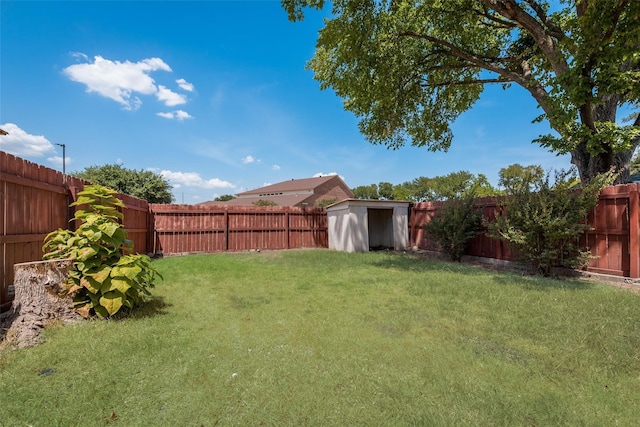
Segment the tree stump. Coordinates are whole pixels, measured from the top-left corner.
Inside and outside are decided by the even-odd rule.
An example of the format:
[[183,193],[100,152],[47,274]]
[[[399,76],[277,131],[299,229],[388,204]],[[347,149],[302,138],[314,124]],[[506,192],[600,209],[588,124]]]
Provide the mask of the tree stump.
[[27,347],[37,344],[42,329],[52,322],[59,321],[66,323],[82,318],[74,309],[70,298],[60,297],[59,294],[73,264],[72,260],[53,260],[47,261],[14,264],[14,282],[15,296],[9,316],[3,323],[4,329],[8,326],[6,337],[7,341],[18,347]]

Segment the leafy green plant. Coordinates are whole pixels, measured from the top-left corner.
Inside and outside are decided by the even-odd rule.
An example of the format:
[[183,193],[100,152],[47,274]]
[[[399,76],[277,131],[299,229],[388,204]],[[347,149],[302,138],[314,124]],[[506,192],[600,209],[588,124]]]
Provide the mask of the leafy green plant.
[[255,206],[276,206],[279,205],[275,202],[271,200],[265,199],[259,199],[251,203]]
[[462,256],[468,248],[469,241],[481,231],[482,215],[474,205],[474,199],[471,195],[466,197],[456,198],[448,200],[436,214],[423,227],[428,236],[433,238],[442,251],[448,254],[453,261],[460,261]]
[[72,297],[76,310],[85,317],[95,314],[102,318],[112,316],[125,307],[131,309],[143,302],[145,296],[151,295],[148,289],[154,287],[155,277],[162,277],[153,267],[148,256],[131,253],[133,249],[131,241],[127,239],[127,232],[119,222],[124,216],[117,210],[125,205],[114,196],[115,191],[96,185],[86,186],[72,206],[80,206],[74,216],[74,220],[82,222],[75,231],[59,229],[46,236],[43,248],[43,259],[69,258],[75,262],[67,281],[64,285],[63,294]]
[[553,267],[577,268],[586,266],[591,255],[588,251],[582,250],[578,245],[578,238],[591,227],[585,221],[589,212],[596,206],[601,189],[613,182],[617,176],[613,171],[599,176],[579,188],[575,188],[575,171],[555,171],[553,182],[548,172],[545,176],[539,176],[531,182],[506,189],[508,194],[503,200],[501,206],[501,214],[497,215],[495,222],[485,222],[490,236],[508,242],[516,248],[522,261],[531,264],[542,275],[549,276]]
[[324,198],[315,202],[314,207],[317,208],[326,208],[326,207],[335,203],[338,202],[338,198]]

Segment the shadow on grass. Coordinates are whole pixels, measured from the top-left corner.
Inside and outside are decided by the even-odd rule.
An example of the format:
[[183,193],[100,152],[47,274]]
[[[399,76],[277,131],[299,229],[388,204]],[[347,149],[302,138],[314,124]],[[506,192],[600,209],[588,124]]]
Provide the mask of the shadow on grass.
[[522,289],[539,291],[564,289],[562,290],[588,290],[594,287],[595,283],[570,277],[546,277],[531,275],[518,275],[513,272],[504,272],[504,273],[494,275],[494,282],[501,284],[512,284],[517,283]]
[[153,296],[151,299],[132,310],[128,310],[124,312],[116,314],[115,319],[139,319],[155,317],[156,316],[169,314],[166,310],[171,304],[166,303],[164,297],[160,296]]
[[389,256],[384,259],[373,262],[374,266],[387,269],[396,269],[420,273],[425,272],[447,272],[473,276],[495,270],[493,267],[488,269],[475,263],[455,262],[448,259],[449,258],[417,254],[389,253]]
[[553,289],[578,290],[586,290],[591,289],[595,286],[594,282],[579,279],[575,277],[558,275],[553,277],[544,277],[536,274],[531,270],[517,263],[511,266],[496,266],[490,264],[455,262],[442,258],[411,254],[394,253],[384,259],[372,263],[377,267],[388,269],[396,269],[421,273],[432,272],[448,272],[467,276],[488,275],[498,284],[511,285],[515,284],[526,290],[549,290]]

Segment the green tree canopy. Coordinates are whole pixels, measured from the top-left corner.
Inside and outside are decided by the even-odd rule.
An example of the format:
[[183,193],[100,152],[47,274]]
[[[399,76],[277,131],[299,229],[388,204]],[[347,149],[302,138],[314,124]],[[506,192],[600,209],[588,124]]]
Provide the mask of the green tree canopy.
[[484,174],[475,175],[467,171],[461,171],[442,176],[430,177],[420,177],[410,181],[395,185],[388,182],[383,182],[352,188],[355,198],[364,199],[402,200],[418,202],[437,201],[466,197],[484,197],[498,194],[498,190],[491,185]]
[[481,197],[494,195],[498,192],[489,182],[485,175],[481,174],[475,175],[467,171],[461,171],[457,172],[453,172],[447,175],[430,178],[426,177],[420,177],[401,185],[409,190],[406,199],[418,202],[439,201],[469,197]]
[[372,184],[367,186],[359,186],[351,189],[356,199],[378,200],[379,198],[378,192],[378,188],[376,184]]
[[499,185],[505,189],[507,193],[512,194],[519,193],[523,191],[531,191],[535,185],[545,177],[545,173],[542,167],[538,165],[523,166],[519,164],[513,164],[499,170]]
[[220,201],[222,202],[232,200],[236,198],[234,195],[226,194],[228,195],[222,195],[215,198],[214,201]]
[[258,199],[251,203],[255,206],[278,206],[278,205],[275,201],[266,199]]
[[171,191],[172,187],[165,178],[160,175],[150,171],[128,169],[118,164],[109,164],[101,166],[91,166],[80,172],[76,172],[71,174],[94,184],[106,187],[121,193],[146,200],[150,203],[170,203],[174,200]]
[[[333,88],[344,101],[344,107],[360,118],[359,129],[372,142],[396,149],[407,142],[433,150],[447,150],[452,140],[451,123],[475,103],[486,85],[501,84],[505,88],[515,84],[526,90],[541,109],[542,115],[535,120],[546,120],[556,133],[542,136],[535,141],[557,153],[570,153],[582,180],[587,181],[614,166],[627,168],[618,180],[627,180],[629,161],[640,140],[640,116],[636,115],[625,125],[616,122],[618,109],[638,110],[640,98],[640,0],[566,0],[558,2],[543,0],[334,0],[331,14],[320,33],[315,54],[309,63],[322,89]],[[291,20],[302,20],[305,7],[324,8],[325,0],[281,0]]]

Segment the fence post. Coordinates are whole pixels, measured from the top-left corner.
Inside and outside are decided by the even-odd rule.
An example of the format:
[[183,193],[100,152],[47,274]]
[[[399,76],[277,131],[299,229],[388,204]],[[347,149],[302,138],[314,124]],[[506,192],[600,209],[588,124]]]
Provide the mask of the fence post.
[[638,184],[633,184],[633,188],[630,188],[629,195],[629,247],[630,267],[629,274],[630,278],[640,278],[640,210],[639,191]]
[[[291,229],[290,220],[290,207],[286,207],[285,209],[286,237],[286,245],[287,249],[291,249],[290,238]],[[306,217],[306,209],[307,208],[303,207],[304,213],[305,219]]]
[[224,224],[224,248],[225,252],[229,252],[229,222],[228,207],[224,207],[224,220],[223,218]]

